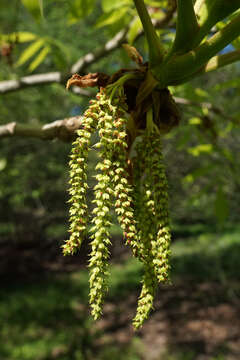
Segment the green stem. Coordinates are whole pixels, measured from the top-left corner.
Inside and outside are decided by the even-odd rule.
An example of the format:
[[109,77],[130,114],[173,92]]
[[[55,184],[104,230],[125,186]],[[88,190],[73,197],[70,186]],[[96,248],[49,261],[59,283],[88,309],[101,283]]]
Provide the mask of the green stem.
[[205,0],[201,5],[198,11],[197,11],[195,3],[195,8],[197,12],[199,24],[200,28],[198,34],[195,39],[194,46],[197,46],[209,32],[214,25],[228,16],[238,9],[240,8],[239,0],[233,0],[229,1],[223,0]]
[[[140,78],[140,74],[135,72],[130,72],[132,73],[128,73],[119,78],[117,81],[107,86],[106,89],[110,97],[111,102],[114,97],[116,92],[117,91],[121,91],[122,88],[126,81],[133,79],[138,79]],[[144,75],[142,74],[141,74],[142,76]]]
[[177,19],[176,36],[170,54],[178,52],[184,53],[192,49],[192,45],[199,29],[196,16],[194,11],[193,0],[177,0]]
[[200,11],[203,4],[204,4],[205,0],[196,0],[194,7],[195,12],[198,17],[200,15],[198,15]]
[[205,66],[195,73],[190,75],[190,76],[183,78],[179,81],[174,82],[172,85],[179,85],[186,82],[191,80],[196,77],[204,74],[209,72],[217,70],[224,66],[226,66],[235,62],[240,61],[240,50],[236,50],[226,54],[216,56],[211,58],[205,65],[203,65]]
[[178,56],[172,59],[166,64],[158,66],[152,67],[151,70],[153,74],[159,82],[161,87],[166,87],[166,86],[178,83],[185,82],[183,79],[192,77],[214,56],[221,50],[235,39],[240,33],[240,15],[238,15],[227,25],[208,40],[198,47],[184,55]]
[[212,71],[219,69],[219,68],[233,63],[237,61],[240,61],[240,50],[235,50],[237,51],[233,51],[226,54],[216,56],[210,59],[206,65],[205,65],[203,70],[200,72],[198,73],[200,74]]
[[149,50],[149,59],[151,64],[158,64],[163,61],[164,54],[164,50],[160,43],[159,39],[152,23],[148,12],[143,0],[134,0],[135,6],[137,10],[139,16],[147,39]]

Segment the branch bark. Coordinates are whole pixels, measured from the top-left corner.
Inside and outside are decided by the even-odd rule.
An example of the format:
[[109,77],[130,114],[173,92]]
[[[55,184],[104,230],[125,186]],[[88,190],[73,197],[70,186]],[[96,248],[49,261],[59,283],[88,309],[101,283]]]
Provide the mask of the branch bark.
[[13,122],[0,126],[0,138],[21,136],[19,137],[31,137],[38,138],[44,140],[49,140],[58,139],[65,142],[70,142],[75,138],[76,134],[76,130],[80,128],[82,123],[82,116],[77,116],[75,117],[68,118],[61,120],[57,120],[48,124],[43,124],[45,125],[39,124],[34,125],[26,124],[20,124]]
[[197,73],[207,64],[207,62],[226,46],[232,42],[240,33],[240,15],[237,15],[234,19],[223,28],[213,35],[212,37],[196,48],[183,55],[180,55],[170,59],[168,63],[163,67],[162,64],[151,69],[154,76],[158,79],[160,84],[162,88],[166,87],[170,85],[180,84],[186,82],[186,78],[188,79],[194,78]]
[[[48,124],[19,124],[15,122],[11,122],[4,125],[0,126],[0,139],[8,137],[31,137],[40,139],[45,140],[49,140],[58,139],[65,142],[71,142],[75,138],[77,129],[81,128],[82,120],[82,116],[77,116],[75,117],[68,118],[61,120],[57,120]],[[191,101],[187,99],[178,97],[174,97],[175,102],[180,105],[189,106],[199,107],[200,106],[208,108],[208,110],[216,114],[225,118],[230,121],[239,123],[237,120],[227,115],[223,110],[218,107],[216,107],[210,103],[205,102],[201,103]]]
[[[126,36],[128,31],[128,27],[118,33],[102,47],[98,49],[94,52],[90,52],[82,57],[74,64],[72,66],[69,72],[64,73],[58,72],[52,72],[40,74],[26,76],[19,79],[14,80],[2,81],[0,83],[0,93],[4,94],[10,92],[19,90],[27,87],[57,83],[65,85],[68,78],[72,76],[75,73],[87,73],[89,66],[96,62],[102,58],[108,55],[120,47],[123,43],[127,41]],[[153,22],[156,28],[163,28],[167,26],[172,18],[174,13],[176,9],[176,6],[172,6],[166,13],[165,17],[163,19]],[[76,89],[73,88],[72,90],[77,93],[84,96],[91,96],[91,92],[87,91],[88,90],[78,88]],[[143,35],[143,30],[138,34],[137,39]]]

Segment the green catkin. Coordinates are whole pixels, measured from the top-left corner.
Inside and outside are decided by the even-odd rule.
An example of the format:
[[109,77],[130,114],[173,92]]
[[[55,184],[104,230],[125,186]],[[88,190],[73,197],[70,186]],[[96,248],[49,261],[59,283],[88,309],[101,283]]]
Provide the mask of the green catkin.
[[126,130],[127,120],[125,115],[123,111],[118,110],[116,113],[116,118],[114,122],[114,126],[115,126],[113,143],[114,145],[114,156],[117,160],[113,161],[112,172],[113,170],[113,182],[115,201],[115,211],[117,215],[118,221],[123,231],[123,234],[126,241],[126,244],[131,246],[134,255],[138,257],[138,238],[135,219],[134,220],[133,199],[132,194],[133,190],[133,186],[129,183],[128,162],[128,155],[127,150],[128,146],[127,141],[127,134]]
[[[98,183],[95,189],[95,201],[98,207],[94,210],[95,216],[93,220],[95,225],[92,230],[95,234],[93,234],[92,249],[92,258],[90,261],[90,301],[92,308],[92,314],[97,319],[101,313],[101,307],[106,289],[107,261],[108,257],[107,246],[110,242],[109,237],[109,228],[110,224],[109,213],[112,200],[111,195],[113,194],[115,198],[115,208],[120,225],[124,233],[124,236],[128,244],[132,247],[135,254],[137,253],[137,234],[132,206],[133,200],[130,194],[132,189],[128,179],[127,164],[127,160],[126,123],[127,121],[124,116],[124,111],[120,109],[120,104],[109,100],[108,96],[103,93],[99,96],[99,114],[98,127],[100,138],[100,142],[95,146],[100,147],[101,151],[100,155],[102,159],[97,166],[103,173],[97,177]],[[101,256],[102,264],[98,258],[97,264],[95,254],[100,245],[105,254]],[[101,232],[101,236],[96,239],[96,234]]]
[[69,191],[70,197],[69,202],[71,203],[70,212],[70,224],[69,228],[70,236],[63,246],[63,254],[66,255],[74,254],[80,247],[85,235],[88,220],[87,211],[86,194],[88,186],[87,183],[87,161],[91,138],[91,136],[95,129],[97,117],[96,110],[96,104],[94,100],[92,104],[84,114],[82,128],[77,131],[77,137],[73,144],[71,158],[69,163],[70,167],[70,182],[69,180],[70,187]]
[[150,132],[147,128],[136,148],[136,157],[129,166],[127,127],[128,120],[126,116],[123,92],[123,88],[118,89],[118,95],[108,90],[101,90],[84,115],[82,128],[77,132],[78,136],[74,142],[70,162],[70,222],[70,237],[63,246],[64,255],[75,253],[81,244],[86,232],[88,218],[86,198],[87,187],[87,161],[92,133],[97,129],[101,140],[95,146],[100,149],[99,154],[100,159],[96,167],[98,172],[96,176],[97,184],[94,188],[94,207],[91,230],[91,250],[89,263],[90,273],[89,283],[90,287],[89,300],[93,317],[97,319],[102,313],[102,307],[108,286],[110,233],[111,219],[110,212],[113,204],[127,244],[131,246],[134,255],[143,262],[144,272],[142,283],[142,289],[138,301],[137,312],[132,324],[136,329],[140,328],[152,309],[157,282],[166,282],[169,278],[169,249],[170,237],[168,207],[168,195],[167,182],[162,157],[162,150],[160,137],[153,127]]
[[110,211],[112,200],[112,190],[110,173],[111,163],[111,140],[112,117],[110,114],[112,109],[108,99],[104,94],[99,94],[98,97],[99,115],[97,128],[99,129],[100,141],[97,145],[100,149],[100,161],[97,165],[96,169],[101,171],[96,177],[98,182],[94,189],[95,198],[93,202],[97,204],[93,211],[94,217],[92,221],[94,224],[91,229],[92,234],[91,251],[89,264],[90,270],[90,277],[89,281],[90,287],[89,301],[92,309],[91,313],[95,320],[99,318],[102,313],[102,306],[107,289],[107,285],[109,262],[109,252],[108,248],[111,243],[109,230],[111,223]]
[[145,164],[144,153],[145,155],[145,146],[142,141],[136,146],[137,156],[135,163],[135,204],[136,208],[135,215],[136,215],[139,232],[139,237],[141,244],[139,250],[144,260],[144,273],[142,283],[142,289],[139,297],[136,315],[132,322],[135,329],[139,329],[143,324],[144,320],[148,318],[149,313],[153,307],[154,296],[155,294],[157,282],[153,264],[153,259],[151,246],[151,242],[154,238],[156,234],[156,222],[153,213],[153,201],[151,198],[152,193],[146,184],[142,180]]
[[153,194],[154,206],[154,215],[157,225],[157,232],[156,237],[152,239],[151,243],[152,247],[153,261],[156,275],[159,282],[169,282],[169,278],[170,266],[169,262],[170,252],[170,243],[171,239],[169,223],[168,198],[168,184],[165,169],[163,162],[162,147],[161,138],[158,133],[153,133],[150,135],[145,136],[144,141],[147,153],[146,170],[146,176],[147,180],[151,186]]

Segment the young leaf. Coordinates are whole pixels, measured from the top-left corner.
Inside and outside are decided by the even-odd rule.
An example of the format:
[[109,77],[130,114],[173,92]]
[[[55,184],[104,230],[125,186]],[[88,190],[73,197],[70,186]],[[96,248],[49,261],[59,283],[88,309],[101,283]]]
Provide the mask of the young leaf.
[[23,4],[25,7],[34,18],[37,22],[38,21],[43,17],[43,5],[42,0],[21,0]]
[[95,0],[73,0],[75,1],[69,0],[68,2],[70,10],[70,14],[69,19],[70,24],[72,24],[87,16],[93,11],[95,4]]
[[34,71],[43,61],[47,55],[50,51],[50,47],[48,46],[47,46],[43,48],[39,54],[35,57],[34,61],[30,63],[29,69],[30,71]]
[[132,0],[120,0],[116,1],[110,0],[102,0],[101,4],[104,12],[109,12],[115,9],[120,8],[125,5],[131,5]]
[[1,40],[6,41],[16,42],[16,41],[20,43],[28,42],[33,40],[36,39],[36,35],[32,33],[22,31],[24,32],[19,32],[8,34],[1,35],[0,42],[1,44]]
[[17,66],[21,66],[22,65],[30,59],[44,44],[45,40],[44,39],[41,39],[37,40],[26,48],[21,55],[17,62]]
[[137,16],[132,23],[127,35],[128,42],[129,44],[133,44],[134,41],[140,31],[142,27],[140,19]]
[[103,14],[98,20],[96,24],[96,27],[99,28],[105,26],[110,25],[120,20],[127,12],[129,8],[127,7],[123,7],[120,9],[114,10],[108,13]]

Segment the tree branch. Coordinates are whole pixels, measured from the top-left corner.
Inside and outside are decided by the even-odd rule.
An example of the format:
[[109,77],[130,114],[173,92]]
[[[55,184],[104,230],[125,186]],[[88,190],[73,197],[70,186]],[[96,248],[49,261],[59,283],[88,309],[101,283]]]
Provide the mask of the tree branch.
[[[70,74],[63,74],[59,72],[50,72],[50,73],[31,75],[23,77],[17,80],[14,80],[0,81],[0,93],[4,94],[10,92],[16,91],[28,87],[51,84],[52,83],[60,83],[65,84],[67,79],[72,75]],[[79,89],[77,92],[85,96],[89,96],[90,92],[84,89]]]
[[[209,32],[214,25],[218,22],[222,20],[227,17],[235,11],[240,8],[239,0],[233,0],[229,1],[223,0],[207,0],[202,3],[201,7],[197,10],[198,19],[200,28],[194,42],[194,46],[197,46]],[[195,3],[195,9],[197,7]]]
[[119,32],[101,48],[96,50],[96,52],[92,52],[87,54],[78,60],[71,68],[71,74],[77,73],[80,72],[84,72],[87,68],[90,65],[94,63],[98,60],[104,57],[121,46],[126,40],[126,36],[128,31],[128,27],[127,29],[124,29]]
[[[27,87],[50,84],[53,83],[65,84],[68,78],[76,72],[81,73],[87,72],[88,67],[92,64],[104,57],[108,55],[112,52],[120,47],[123,43],[127,41],[126,36],[129,28],[122,30],[118,33],[102,47],[94,52],[90,52],[82,57],[73,65],[68,73],[54,72],[26,76],[16,80],[0,81],[0,93],[4,94],[10,92],[19,90]],[[166,13],[164,19],[152,21],[156,28],[163,28],[167,26],[172,18],[174,13],[176,9],[176,6],[172,6]],[[91,92],[84,89],[76,88],[71,89],[77,93],[84,96],[91,96]],[[136,39],[137,39],[143,35],[143,31],[140,31]]]
[[206,40],[203,44],[183,55],[176,56],[175,58],[169,60],[169,61],[163,68],[161,65],[151,69],[154,75],[159,81],[161,86],[164,87],[178,83],[178,84],[186,82],[185,79],[191,79],[192,74],[192,78],[200,71],[202,67],[206,65],[209,60],[221,50],[235,39],[240,33],[240,15],[238,15],[227,25],[222,29],[215,34],[208,40]]
[[204,69],[199,72],[199,75],[203,73],[204,73],[212,71],[217,70],[221,67],[231,64],[237,61],[240,61],[240,49],[233,51],[226,54],[216,56],[210,59],[204,67]]
[[150,63],[158,63],[162,62],[164,55],[164,49],[161,45],[153,24],[143,0],[134,0],[135,5],[143,27],[147,41],[149,50],[149,57]]
[[206,73],[217,70],[224,66],[232,64],[235,62],[240,61],[240,49],[233,51],[225,54],[219,55],[213,57],[199,70],[193,74],[190,75],[183,78],[179,81],[175,81],[172,85],[176,86],[177,85],[181,84],[190,80],[198,76],[200,76]]
[[[75,138],[77,129],[81,128],[82,122],[82,116],[78,116],[74,117],[68,118],[61,120],[57,120],[48,124],[18,124],[15,122],[8,123],[4,125],[0,126],[0,139],[8,137],[31,137],[40,139],[45,140],[49,140],[58,139],[65,142],[71,142]],[[188,106],[201,107],[206,107],[210,111],[231,121],[239,124],[238,120],[228,116],[223,110],[218,107],[216,107],[210,103],[205,102],[201,103],[196,102],[183,98],[178,97],[174,97],[175,102],[180,105]]]
[[212,103],[206,102],[201,102],[201,103],[189,100],[189,99],[178,97],[173,97],[175,102],[179,105],[199,107],[204,107],[206,108],[213,113],[232,122],[236,124],[240,124],[240,121],[237,119],[232,117],[227,114],[219,107],[214,106]]
[[47,140],[58,139],[65,142],[70,142],[75,138],[75,134],[76,130],[80,128],[82,123],[82,116],[78,116],[74,117],[68,118],[61,120],[57,120],[51,123],[42,125],[43,124],[32,124],[34,125],[26,124],[18,124],[15,122],[13,122],[0,126],[0,138],[20,136],[21,137],[31,137],[38,138],[43,140]]
[[177,0],[177,19],[176,34],[174,42],[171,51],[170,49],[170,54],[178,52],[182,52],[183,53],[189,51],[192,47],[193,42],[196,35],[199,29],[197,19],[195,14],[192,0]]

